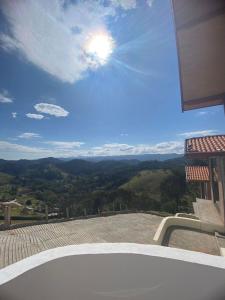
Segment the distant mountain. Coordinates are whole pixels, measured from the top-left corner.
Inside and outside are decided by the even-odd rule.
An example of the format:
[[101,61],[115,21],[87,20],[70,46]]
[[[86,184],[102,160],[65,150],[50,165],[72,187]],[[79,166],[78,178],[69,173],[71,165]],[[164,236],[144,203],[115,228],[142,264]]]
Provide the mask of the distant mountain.
[[[9,161],[0,159],[0,200],[8,200],[16,198],[24,204],[28,199],[36,210],[46,201],[50,207],[59,209],[61,213],[65,215],[66,209],[64,208],[70,207],[70,213],[75,216],[79,216],[84,214],[84,209],[87,214],[96,214],[99,210],[104,211],[125,209],[140,210],[162,210],[172,212],[176,212],[177,204],[174,200],[178,192],[182,206],[182,198],[185,191],[185,177],[184,170],[185,160],[183,156],[172,154],[168,155],[151,155],[108,157],[101,157],[90,160],[86,159],[74,159],[67,161],[51,157],[34,160],[19,160]],[[188,206],[191,201],[187,201],[183,204]]]
[[144,169],[170,168],[174,166],[184,166],[184,160],[183,156],[175,154],[156,155],[150,154],[145,155],[135,156],[134,155],[126,156],[104,157],[100,157],[80,159],[63,160],[52,157],[34,160],[13,160],[15,161],[0,160],[0,172],[15,176],[28,176],[38,174],[39,177],[46,176],[43,174],[55,173],[64,172],[75,175],[110,174],[117,172],[127,173]]
[[168,154],[149,154],[135,155],[131,155],[111,156],[103,156],[85,157],[81,157],[77,158],[73,157],[67,158],[59,158],[64,161],[68,161],[76,159],[80,159],[89,161],[93,162],[106,161],[122,161],[129,160],[129,161],[133,160],[134,163],[140,161],[152,161],[150,160],[164,161],[166,160],[180,158],[184,156],[182,154],[170,153]]

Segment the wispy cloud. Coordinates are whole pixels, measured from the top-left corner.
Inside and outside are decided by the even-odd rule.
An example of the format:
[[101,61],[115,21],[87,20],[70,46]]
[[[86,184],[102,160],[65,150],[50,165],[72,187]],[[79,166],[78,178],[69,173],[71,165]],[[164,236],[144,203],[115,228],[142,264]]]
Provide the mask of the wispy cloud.
[[38,120],[42,120],[44,117],[44,116],[40,114],[28,113],[25,115],[29,118]]
[[196,113],[198,114],[196,115],[200,116],[207,115],[209,113],[206,111],[200,111]]
[[41,138],[40,134],[28,132],[24,132],[26,133],[23,133],[17,137],[24,139],[30,139],[37,138]]
[[217,112],[215,107],[214,110],[210,109],[211,110],[202,110],[197,112],[196,115],[197,117],[206,116],[212,116],[213,115]]
[[49,145],[54,146],[59,149],[70,149],[77,148],[81,147],[84,143],[83,142],[75,141],[68,142],[58,141],[46,141],[48,142],[44,142]]
[[150,6],[148,7],[152,7],[153,3],[155,0],[146,0],[146,3]]
[[65,109],[60,106],[52,104],[46,103],[39,103],[34,106],[34,107],[38,112],[47,114],[52,115],[58,117],[64,117],[68,116],[69,112],[65,110]]
[[125,137],[129,135],[126,133],[121,133],[120,135],[121,137]]
[[190,137],[199,136],[205,136],[215,134],[219,131],[216,130],[198,130],[200,131],[196,131],[186,132],[178,134],[178,135],[186,138]]
[[16,118],[17,116],[17,112],[12,112],[12,118]]
[[129,155],[154,154],[183,153],[184,143],[180,141],[171,141],[154,144],[143,144],[133,145],[116,143],[104,144],[97,147],[93,147],[87,148],[83,147],[84,143],[83,142],[75,141],[70,142],[64,141],[53,141],[41,142],[42,145],[45,144],[45,147],[32,147],[19,144],[10,143],[5,141],[0,141],[0,153],[1,157],[8,159],[29,158],[38,158],[51,156],[56,157],[73,157],[96,156],[106,156]]
[[89,150],[89,154],[94,156],[113,155],[128,155],[149,154],[157,154],[178,153],[183,153],[183,149],[184,147],[183,142],[179,141],[168,141],[170,142],[166,142],[158,143],[153,145],[145,144],[132,145],[126,144],[113,143],[109,144],[105,144],[99,147],[95,147]]
[[0,149],[1,157],[5,158],[6,159],[12,159],[31,158],[35,158],[46,157],[51,155],[51,151],[44,149],[35,147],[25,146],[20,144],[7,142],[5,141],[0,141]]
[[208,114],[208,112],[206,111],[199,111],[198,114],[199,116],[203,116]]
[[0,92],[0,103],[11,103],[13,102],[13,98],[8,94],[10,93],[6,90],[2,90],[2,92]]
[[[93,63],[90,55],[85,51],[88,40],[92,34],[98,31],[109,32],[107,25],[107,18],[117,18],[121,10],[127,11],[136,7],[139,1],[134,0],[109,0],[106,6],[103,1],[95,1],[91,0],[70,2],[61,0],[48,1],[44,0],[34,1],[28,0],[22,1],[3,1],[1,8],[3,13],[7,19],[9,24],[8,33],[4,33],[0,34],[1,46],[5,51],[10,51],[17,50],[27,60],[54,77],[64,82],[74,83],[84,77],[88,70],[96,67]],[[149,0],[146,2],[150,5],[153,1]],[[51,51],[49,51],[49,45],[51,45]]]
[[112,6],[117,7],[115,8],[119,7],[125,10],[128,10],[136,8],[137,4],[137,1],[135,0],[111,0],[111,2]]

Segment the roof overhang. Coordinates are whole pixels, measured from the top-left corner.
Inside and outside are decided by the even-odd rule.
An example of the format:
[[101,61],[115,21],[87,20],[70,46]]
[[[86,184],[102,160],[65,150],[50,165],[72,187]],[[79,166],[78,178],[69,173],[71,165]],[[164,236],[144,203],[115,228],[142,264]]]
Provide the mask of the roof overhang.
[[185,169],[186,177],[186,181],[189,182],[209,182],[209,168],[206,166],[186,166]]
[[214,152],[202,153],[204,152],[194,152],[190,153],[191,152],[187,153],[186,152],[185,157],[188,159],[202,159],[202,160],[214,157],[218,157],[225,156],[225,152],[216,153]]
[[172,0],[178,55],[182,104],[183,111],[211,106],[225,104],[225,26],[225,0]]
[[185,140],[185,157],[189,159],[207,159],[211,157],[225,156],[225,135],[214,135],[212,136],[194,137]]

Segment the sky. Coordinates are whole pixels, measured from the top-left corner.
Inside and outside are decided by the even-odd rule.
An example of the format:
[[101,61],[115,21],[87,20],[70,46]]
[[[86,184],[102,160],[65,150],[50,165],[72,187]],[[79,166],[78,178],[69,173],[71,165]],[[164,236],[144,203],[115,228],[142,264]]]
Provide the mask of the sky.
[[88,0],[84,1],[54,0],[1,0],[0,6],[0,159],[34,159],[44,157],[67,157],[125,155],[152,153],[162,154],[167,153],[183,153],[184,139],[189,137],[224,133],[224,111],[222,106],[213,107],[182,113],[176,45],[171,11],[170,0]]

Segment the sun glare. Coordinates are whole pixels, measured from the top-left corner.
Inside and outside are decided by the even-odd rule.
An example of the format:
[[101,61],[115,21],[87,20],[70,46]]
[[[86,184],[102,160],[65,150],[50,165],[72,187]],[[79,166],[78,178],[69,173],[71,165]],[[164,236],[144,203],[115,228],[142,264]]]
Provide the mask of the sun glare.
[[94,58],[97,62],[101,64],[105,64],[112,53],[115,46],[115,43],[112,37],[108,34],[94,34],[90,39],[87,46],[87,52],[94,57]]

